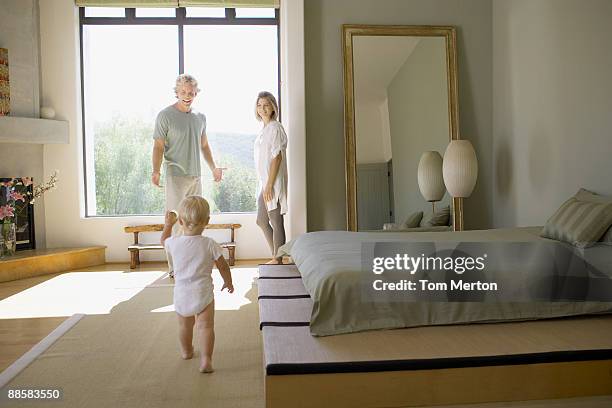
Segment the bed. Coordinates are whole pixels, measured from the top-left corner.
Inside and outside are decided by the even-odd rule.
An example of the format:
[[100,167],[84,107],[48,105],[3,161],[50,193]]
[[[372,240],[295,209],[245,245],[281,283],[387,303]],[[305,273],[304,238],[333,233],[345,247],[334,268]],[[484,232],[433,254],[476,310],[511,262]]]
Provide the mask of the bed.
[[[380,319],[378,314],[394,314],[396,305],[381,303],[360,304],[361,244],[374,241],[455,242],[550,242],[539,237],[540,227],[447,233],[443,232],[395,233],[316,232],[303,235],[284,247],[283,251],[293,257],[295,265],[260,266],[259,293],[260,326],[263,338],[266,399],[266,407],[365,407],[424,406],[444,404],[557,398],[612,394],[612,325],[612,302],[551,302],[537,306],[519,302],[501,307],[494,302],[404,302],[399,304],[400,313],[397,318]],[[586,250],[593,266],[588,272],[608,278],[611,246],[597,246]]]
[[[570,245],[539,237],[541,227],[518,228],[453,232],[422,232],[418,233],[390,232],[385,233],[329,231],[304,234],[282,248],[283,253],[291,256],[300,272],[304,286],[313,303],[310,325],[311,335],[323,336],[377,329],[386,329],[477,322],[492,322],[537,319],[612,312],[612,302],[603,302],[601,296],[594,302],[582,301],[498,301],[492,292],[486,293],[491,299],[474,302],[458,301],[445,297],[425,302],[414,294],[406,292],[385,298],[366,298],[363,284],[374,277],[362,264],[363,249],[370,243],[413,243],[434,249],[440,242],[448,247],[464,245],[468,243],[502,243],[497,247],[509,255],[496,258],[498,262],[488,266],[481,275],[487,280],[499,279],[510,290],[518,291],[525,285],[535,286],[545,278],[550,278],[550,271],[543,268],[542,262],[536,262],[537,250],[567,251],[565,257],[573,256]],[[583,250],[582,259],[591,269],[582,268],[581,281],[593,286],[590,290],[606,288],[612,276],[612,246],[601,245]],[[562,279],[576,278],[576,268],[563,268],[555,278]],[[507,249],[521,244],[520,257],[513,257]]]

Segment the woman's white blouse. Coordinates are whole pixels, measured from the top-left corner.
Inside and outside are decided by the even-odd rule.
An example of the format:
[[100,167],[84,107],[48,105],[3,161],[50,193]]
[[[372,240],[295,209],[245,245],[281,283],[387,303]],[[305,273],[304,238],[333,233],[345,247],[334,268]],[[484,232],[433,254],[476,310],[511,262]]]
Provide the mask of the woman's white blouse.
[[254,156],[258,179],[258,184],[257,197],[261,194],[268,180],[269,169],[271,161],[280,153],[282,155],[282,159],[274,185],[273,190],[273,201],[265,203],[268,211],[277,209],[277,202],[280,206],[281,215],[287,213],[287,183],[288,179],[287,170],[286,150],[287,146],[287,136],[281,123],[275,120],[271,120],[268,124],[264,126],[260,133],[255,140],[254,147]]

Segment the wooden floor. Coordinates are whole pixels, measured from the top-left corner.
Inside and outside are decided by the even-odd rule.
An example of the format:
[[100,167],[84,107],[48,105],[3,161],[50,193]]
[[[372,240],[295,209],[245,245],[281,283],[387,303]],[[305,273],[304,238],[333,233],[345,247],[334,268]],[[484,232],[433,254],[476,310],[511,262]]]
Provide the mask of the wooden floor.
[[[52,331],[67,318],[65,317],[54,317],[51,318],[9,319],[4,319],[0,320],[0,371],[5,369]],[[48,275],[31,278],[0,283],[0,301],[59,275],[59,274]]]
[[[47,317],[49,318],[5,319],[0,319],[0,372],[4,370],[69,317]],[[43,276],[5,282],[0,282],[0,301],[35,286],[62,274],[57,273]],[[166,264],[161,262],[144,262],[138,269],[130,270],[129,263],[110,263],[103,265],[79,269],[79,272],[89,271],[95,272],[123,270],[127,272],[135,273],[140,271],[161,270],[167,270]],[[236,266],[255,267],[266,260],[236,260]]]

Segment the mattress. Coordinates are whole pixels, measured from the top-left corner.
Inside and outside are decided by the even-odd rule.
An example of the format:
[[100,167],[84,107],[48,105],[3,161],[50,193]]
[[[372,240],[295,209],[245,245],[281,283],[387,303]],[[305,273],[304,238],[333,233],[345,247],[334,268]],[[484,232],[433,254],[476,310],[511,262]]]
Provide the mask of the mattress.
[[258,303],[259,305],[260,328],[271,326],[309,326],[309,321],[312,308],[312,300],[309,298],[277,298],[259,299]]
[[339,336],[317,337],[311,336],[307,326],[273,325],[263,327],[264,357],[267,375],[312,374],[436,369],[546,363],[612,359],[612,316],[591,316],[585,317],[509,323],[444,326],[431,326],[407,329],[370,331]]
[[[356,332],[368,330],[483,322],[517,321],[612,312],[612,303],[600,301],[561,301],[547,302],[493,301],[469,302],[444,299],[437,301],[421,301],[417,298],[400,301],[390,297],[387,301],[364,298],[363,288],[364,274],[372,272],[362,268],[362,245],[374,242],[381,243],[408,242],[435,245],[440,242],[449,243],[477,243],[481,242],[530,243],[545,242],[556,246],[556,241],[547,240],[539,237],[540,227],[453,232],[426,232],[412,233],[400,232],[373,233],[333,231],[308,233],[302,235],[281,248],[282,252],[292,257],[302,278],[304,290],[312,300],[309,330],[312,335],[323,336]],[[515,277],[525,262],[518,258],[508,260],[502,265],[496,265],[495,272],[510,282],[522,281]],[[612,247],[597,248],[597,257],[600,261],[596,269],[601,278],[609,280],[611,274],[605,268],[607,259],[612,259]],[[301,288],[296,281],[289,285],[285,283],[274,283],[274,286],[287,285],[287,295],[298,295]],[[530,266],[531,270],[521,272],[537,281],[537,268]]]
[[265,264],[259,266],[259,279],[274,279],[278,278],[280,279],[301,278],[299,271],[295,265],[289,265],[285,264],[279,265],[269,265]]
[[299,298],[304,297],[308,298],[310,297],[303,284],[302,279],[284,279],[282,278],[266,279],[259,278],[258,283],[258,299],[283,298]]

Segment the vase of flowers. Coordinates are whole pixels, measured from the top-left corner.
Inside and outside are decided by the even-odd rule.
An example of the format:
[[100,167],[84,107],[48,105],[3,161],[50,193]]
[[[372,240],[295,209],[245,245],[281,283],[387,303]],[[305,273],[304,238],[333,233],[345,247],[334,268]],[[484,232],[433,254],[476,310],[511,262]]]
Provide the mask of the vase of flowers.
[[8,256],[14,255],[16,250],[16,226],[15,222],[7,222],[5,221],[0,224],[0,259],[4,258]]
[[8,257],[15,254],[17,241],[16,238],[16,217],[38,198],[51,189],[55,188],[57,181],[57,171],[55,171],[46,183],[35,185],[34,186],[30,177],[2,179],[0,182],[0,258]]

